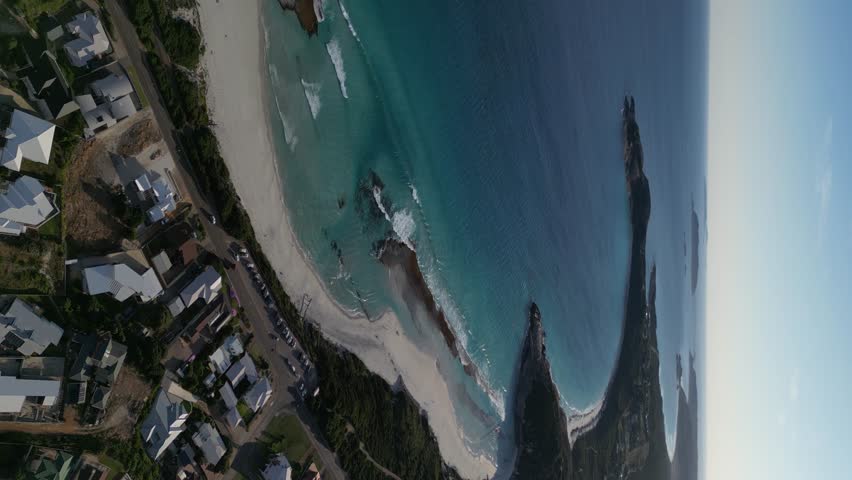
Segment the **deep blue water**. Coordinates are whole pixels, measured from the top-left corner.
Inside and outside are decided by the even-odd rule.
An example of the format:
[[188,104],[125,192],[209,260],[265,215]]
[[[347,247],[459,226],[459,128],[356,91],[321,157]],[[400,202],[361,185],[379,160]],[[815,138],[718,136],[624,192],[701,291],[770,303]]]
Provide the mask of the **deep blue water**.
[[[272,109],[286,197],[297,233],[334,294],[348,307],[373,315],[390,306],[403,317],[408,335],[426,342],[434,339],[389,295],[385,270],[370,254],[372,243],[391,229],[414,246],[431,287],[494,394],[491,399],[457,367],[444,364],[447,373],[486,412],[499,420],[512,383],[530,299],[541,306],[554,377],[567,408],[585,409],[601,398],[613,368],[622,326],[630,234],[622,161],[619,110],[624,93],[635,96],[653,202],[648,248],[649,264],[658,264],[659,345],[667,431],[673,432],[676,408],[674,359],[696,349],[696,312],[703,312],[703,279],[695,296],[691,293],[689,264],[690,218],[693,200],[700,219],[703,245],[706,93],[706,4],[699,0],[474,2],[385,0],[343,3],[352,21],[348,24],[338,3],[328,0],[318,38],[305,38],[293,16],[283,13],[272,0],[265,7]],[[373,169],[386,185],[380,196],[392,203],[385,220],[368,221],[359,209],[359,185]],[[493,453],[497,442],[488,425],[463,417],[473,448]],[[346,99],[337,74],[345,70]]]

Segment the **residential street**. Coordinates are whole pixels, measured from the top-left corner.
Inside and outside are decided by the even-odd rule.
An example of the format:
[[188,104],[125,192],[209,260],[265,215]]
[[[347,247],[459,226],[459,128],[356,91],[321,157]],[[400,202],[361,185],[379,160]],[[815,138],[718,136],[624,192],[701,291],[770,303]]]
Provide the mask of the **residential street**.
[[[313,417],[294,395],[296,379],[283,362],[281,354],[293,355],[289,348],[283,340],[275,340],[268,334],[275,331],[262,299],[243,265],[238,263],[236,269],[228,271],[228,282],[236,292],[254,332],[254,340],[261,348],[269,364],[273,393],[270,402],[252,422],[249,431],[239,430],[232,435],[235,446],[245,445],[256,441],[273,417],[282,413],[296,413],[302,423],[324,466],[323,477],[342,480],[347,478],[332,452],[327,448]],[[218,213],[197,187],[191,167],[181,153],[174,139],[174,126],[161,100],[155,83],[144,61],[144,53],[134,27],[116,0],[106,0],[105,4],[113,24],[117,43],[116,52],[126,52],[128,56],[118,59],[123,65],[132,67],[138,74],[139,80],[152,109],[157,124],[175,161],[179,176],[183,181],[179,187],[187,200],[199,210],[210,212],[218,217]],[[233,260],[227,248],[235,241],[220,226],[211,224],[205,215],[199,215],[207,231],[204,246],[221,258]],[[230,471],[226,478],[233,476],[234,472]]]

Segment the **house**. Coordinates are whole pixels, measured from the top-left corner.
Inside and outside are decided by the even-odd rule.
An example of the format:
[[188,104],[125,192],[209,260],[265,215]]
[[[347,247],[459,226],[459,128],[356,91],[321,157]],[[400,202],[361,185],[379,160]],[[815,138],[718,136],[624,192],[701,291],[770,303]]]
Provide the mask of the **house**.
[[156,255],[151,258],[152,263],[156,271],[161,275],[165,274],[169,270],[173,267],[172,263],[166,251],[162,250]]
[[92,93],[74,97],[88,126],[84,132],[87,137],[91,137],[99,130],[113,126],[119,121],[136,113],[137,109],[131,95],[134,91],[131,83],[126,75],[113,73],[102,79],[93,82],[88,86]]
[[227,451],[223,440],[218,431],[208,423],[203,423],[192,437],[193,443],[201,450],[204,457],[208,464],[213,465],[217,465]]
[[83,382],[71,382],[67,384],[67,391],[65,399],[67,404],[76,405],[85,404],[87,392],[87,383]]
[[[69,373],[69,380],[81,383],[83,402],[85,398],[85,383],[93,379],[97,384],[93,392],[91,402],[92,407],[99,410],[105,410],[110,397],[112,388],[116,381],[124,363],[127,352],[127,347],[109,337],[96,340],[93,335],[83,336],[79,335],[74,338],[73,343],[79,344],[77,355]],[[79,395],[76,400],[80,399]]]
[[53,194],[49,197],[45,188],[37,179],[27,176],[22,176],[6,186],[4,191],[0,191],[0,234],[19,236],[29,228],[36,229],[48,221],[57,210],[54,205],[52,198]]
[[7,376],[0,376],[0,413],[16,413],[20,412],[27,397],[31,398],[34,402],[44,406],[53,406],[57,398],[60,394],[61,381],[55,380],[43,380],[23,379]]
[[152,181],[149,174],[143,174],[133,182],[141,201],[149,200],[154,204],[147,210],[146,215],[150,222],[154,223],[165,219],[167,214],[174,211],[176,207],[175,195],[171,188],[162,177],[156,179]]
[[5,313],[0,316],[0,341],[4,345],[15,349],[24,356],[39,355],[50,345],[58,345],[63,333],[62,328],[38,315],[29,305],[16,297]]
[[175,440],[185,429],[184,425],[189,416],[188,412],[184,408],[180,399],[169,394],[161,388],[147,416],[143,421],[140,430],[144,446],[149,456],[155,460],[159,459]]
[[222,279],[218,272],[211,266],[207,266],[207,268],[200,274],[188,285],[181,291],[180,296],[184,304],[187,308],[193,304],[197,300],[202,299],[209,304],[219,293],[222,287]]
[[233,387],[237,387],[243,379],[248,379],[251,384],[254,384],[258,379],[258,374],[254,363],[251,357],[247,354],[245,354],[226,371],[226,376]]
[[68,452],[52,450],[43,450],[41,455],[30,465],[31,477],[35,480],[68,480],[78,463],[78,459]]
[[243,397],[243,399],[252,411],[256,413],[268,402],[272,394],[272,388],[268,379],[265,377],[256,382],[253,386]]
[[224,340],[221,346],[210,355],[209,360],[215,371],[220,374],[225,373],[231,365],[231,359],[244,353],[244,349],[242,344],[238,335],[231,335]]
[[5,143],[0,154],[0,164],[9,169],[16,171],[20,170],[23,158],[37,163],[48,164],[55,131],[55,125],[25,112],[15,109],[12,115],[9,127],[4,132]]
[[292,472],[292,468],[287,458],[283,453],[271,457],[270,462],[269,462],[261,473],[263,480],[291,480]]
[[105,31],[101,22],[91,11],[89,11],[76,15],[66,26],[67,30],[73,35],[79,37],[66,43],[64,47],[66,53],[71,64],[77,67],[82,67],[86,66],[88,62],[108,52],[110,48],[110,43]]
[[232,408],[226,412],[225,416],[225,420],[229,427],[234,428],[245,422],[244,421],[238,410],[236,408]]
[[318,469],[315,463],[311,463],[307,469],[302,475],[301,480],[322,480]]
[[224,383],[219,391],[222,399],[227,409],[232,409],[237,406],[238,400],[230,384]]
[[33,103],[44,118],[48,120],[57,120],[80,109],[79,106],[72,98],[69,84],[51,51],[43,51],[31,65],[20,70],[17,74],[23,83],[26,90],[28,99]]
[[142,302],[148,302],[160,295],[163,290],[154,270],[150,267],[141,274],[122,262],[117,264],[106,264],[83,269],[84,291],[90,295],[96,295],[104,293],[108,293],[117,300],[121,302],[136,294]]

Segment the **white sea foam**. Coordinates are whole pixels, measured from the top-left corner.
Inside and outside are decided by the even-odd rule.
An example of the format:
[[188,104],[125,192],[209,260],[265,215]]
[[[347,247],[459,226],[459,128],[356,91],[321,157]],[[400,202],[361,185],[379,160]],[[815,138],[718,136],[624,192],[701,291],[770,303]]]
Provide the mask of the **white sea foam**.
[[334,67],[339,83],[341,92],[344,98],[349,99],[346,84],[346,73],[344,66],[341,50],[338,40],[336,38],[332,38],[326,45],[326,49]]
[[416,224],[412,215],[405,209],[395,212],[391,215],[385,208],[382,202],[382,189],[375,185],[372,190],[374,199],[378,207],[386,219],[392,226],[394,232],[405,245],[413,251],[416,251],[411,239],[416,228]]
[[301,78],[301,83],[313,118],[316,119],[321,108],[321,101],[320,97],[321,83],[318,82],[314,83],[310,83]]
[[413,200],[415,201],[418,206],[422,206],[418,192],[416,188],[413,184],[409,184],[409,186],[411,190]]
[[276,87],[280,85],[279,78],[279,73],[277,68],[274,64],[270,63],[268,66],[268,70],[270,78],[272,85]]
[[350,31],[355,39],[360,43],[360,39],[352,23],[347,10],[346,10],[345,6],[342,1],[338,1],[339,7],[340,5],[341,12],[347,24]]
[[275,102],[279,118],[283,128],[284,132],[285,140],[291,151],[292,152],[297,144],[299,139],[296,135],[293,127],[284,114],[282,110],[277,96],[273,95]]

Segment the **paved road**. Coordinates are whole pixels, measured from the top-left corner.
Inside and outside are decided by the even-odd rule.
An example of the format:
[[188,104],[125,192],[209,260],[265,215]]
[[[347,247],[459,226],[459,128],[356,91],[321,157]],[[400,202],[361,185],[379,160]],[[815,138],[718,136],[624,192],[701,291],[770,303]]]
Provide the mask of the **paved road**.
[[[280,354],[293,355],[283,340],[276,341],[268,335],[275,329],[266,312],[265,306],[246,270],[241,265],[228,272],[229,282],[236,292],[255,334],[254,339],[262,349],[269,363],[273,392],[270,402],[252,422],[250,430],[244,433],[234,432],[235,444],[242,445],[257,438],[272,418],[284,410],[297,414],[323,463],[325,477],[340,480],[347,478],[332,452],[326,447],[314,418],[293,396],[296,379],[286,367]],[[183,181],[183,191],[186,198],[197,208],[216,214],[216,210],[199,189],[187,159],[181,155],[173,135],[175,128],[162,102],[154,80],[145,63],[141,44],[134,28],[117,0],[106,0],[105,5],[111,17],[117,41],[120,45],[115,52],[126,52],[126,56],[118,59],[124,66],[132,66],[137,73],[143,90],[175,163],[178,175]],[[220,226],[211,224],[205,215],[200,215],[207,233],[204,246],[221,258],[229,258],[228,248],[235,241]]]

